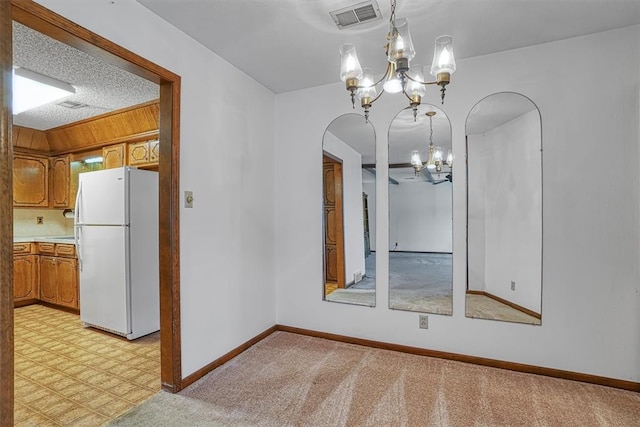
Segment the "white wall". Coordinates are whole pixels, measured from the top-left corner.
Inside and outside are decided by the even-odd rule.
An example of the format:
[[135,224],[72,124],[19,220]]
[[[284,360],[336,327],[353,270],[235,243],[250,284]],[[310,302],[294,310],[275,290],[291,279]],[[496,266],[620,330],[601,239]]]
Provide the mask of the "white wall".
[[[180,209],[180,281],[182,350],[182,372],[185,377],[275,324],[274,191],[274,94],[133,0],[104,1],[64,0],[39,0],[43,5],[100,35],[181,76],[181,112],[180,189],[194,191],[194,209]],[[318,212],[319,194],[314,194]]]
[[[371,182],[363,181],[363,191],[367,194],[368,198],[369,227],[370,235],[370,250],[375,252],[376,250],[376,191],[376,185],[375,181]],[[368,179],[370,175],[369,172],[363,170],[363,179],[366,175],[367,179]]]
[[424,252],[433,252],[452,253],[452,185],[447,182],[435,185],[422,181],[402,182],[398,185],[389,184],[389,236],[390,248],[393,249],[396,242],[399,243],[395,251]]
[[333,134],[327,130],[324,136],[323,145],[324,151],[331,154],[336,158],[342,161],[343,215],[345,262],[345,283],[351,285],[354,281],[354,274],[358,272],[365,275],[363,210],[362,197],[363,188],[362,183],[362,162],[360,154]]
[[[68,236],[73,235],[73,218],[65,218],[62,214],[63,210],[58,209],[13,208],[13,229],[14,237],[29,237],[52,236]],[[43,224],[37,224],[37,217],[43,217]]]
[[[430,315],[430,330],[418,330],[416,313],[388,310],[388,242],[387,129],[396,113],[406,106],[404,97],[386,94],[373,106],[370,118],[377,134],[377,305],[372,308],[322,302],[321,212],[320,208],[322,137],[325,128],[334,118],[351,110],[348,94],[341,83],[277,95],[276,134],[276,247],[277,323],[292,326],[412,346],[542,366],[640,382],[640,302],[639,245],[640,225],[639,124],[640,30],[635,27],[469,59],[460,59],[443,107],[451,121],[454,156],[463,159],[465,118],[475,103],[489,94],[505,91],[519,92],[531,98],[541,110],[543,142],[543,277],[542,326],[464,318],[464,304],[466,284],[466,195],[464,169],[457,169],[453,185],[454,222],[453,267],[453,317]],[[607,79],[601,64],[616,64],[616,79]],[[610,161],[598,169],[593,160],[602,158],[603,150]],[[422,46],[430,47],[432,40],[414,40]],[[313,104],[313,112],[299,106]],[[427,97],[438,98],[433,89]],[[385,66],[382,55],[378,67]]]
[[[469,282],[469,289],[480,289],[538,313],[541,306],[541,261],[542,251],[541,136],[540,115],[536,109],[480,135],[468,135],[469,210],[474,221],[468,225],[469,263],[469,277],[481,277],[481,283]],[[475,220],[480,214],[485,221],[479,225]],[[472,244],[484,245],[471,251]],[[511,281],[515,282],[515,290],[511,290]]]

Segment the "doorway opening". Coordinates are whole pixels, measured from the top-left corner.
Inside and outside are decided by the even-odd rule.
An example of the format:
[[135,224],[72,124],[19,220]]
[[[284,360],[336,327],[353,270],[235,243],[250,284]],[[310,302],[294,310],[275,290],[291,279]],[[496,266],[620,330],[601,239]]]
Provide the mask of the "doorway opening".
[[[4,37],[7,33],[10,41],[12,20],[115,66],[155,83],[160,86],[159,113],[160,117],[158,134],[159,138],[159,224],[160,330],[160,359],[162,388],[171,392],[178,392],[182,387],[180,347],[179,278],[179,126],[180,82],[179,76],[81,27],[34,2],[18,0],[12,0],[9,14],[4,13],[0,25]],[[0,390],[2,405],[0,424],[11,423],[11,415],[8,409],[13,407],[13,369],[6,369],[7,365],[13,367],[13,341],[3,334],[0,350],[3,367],[0,374],[3,386]],[[0,329],[12,332],[13,320],[13,300],[11,293],[2,291],[1,310],[11,315],[0,316]],[[4,128],[0,144],[8,154],[1,159],[10,170],[12,149],[11,130]],[[5,75],[12,69],[12,55],[7,53],[5,44],[0,60],[0,67]],[[7,284],[6,278],[12,278],[11,263],[2,263],[3,285]],[[12,243],[3,233],[2,246],[3,254],[11,254]],[[9,175],[0,185],[8,191],[12,189]],[[8,206],[2,206],[4,212],[11,212],[10,197],[2,199]],[[2,110],[5,115],[8,111],[8,99],[5,95]],[[5,83],[2,90],[12,89]]]

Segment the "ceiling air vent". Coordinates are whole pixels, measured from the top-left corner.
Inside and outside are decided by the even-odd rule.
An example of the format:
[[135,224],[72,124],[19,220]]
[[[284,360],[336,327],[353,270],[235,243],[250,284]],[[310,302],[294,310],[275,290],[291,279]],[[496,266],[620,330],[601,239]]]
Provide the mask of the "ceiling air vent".
[[334,11],[330,12],[330,14],[336,25],[340,29],[342,29],[374,20],[383,19],[377,3],[375,0],[371,0],[369,1],[360,3]]
[[66,108],[73,109],[77,109],[84,108],[89,106],[88,104],[75,102],[67,100],[56,104],[58,105]]

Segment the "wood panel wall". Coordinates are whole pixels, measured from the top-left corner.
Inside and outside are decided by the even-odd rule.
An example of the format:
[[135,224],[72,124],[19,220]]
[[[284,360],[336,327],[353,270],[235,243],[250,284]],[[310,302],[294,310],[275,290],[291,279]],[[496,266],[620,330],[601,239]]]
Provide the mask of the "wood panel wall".
[[49,152],[50,150],[49,144],[45,132],[40,130],[14,125],[12,131],[12,143],[14,148],[21,148],[38,151]]
[[129,108],[119,110],[45,131],[51,153],[63,153],[72,152],[108,144],[134,139],[138,136],[142,138],[148,138],[150,133],[157,133],[159,126],[159,100],[150,102]]
[[14,125],[12,143],[14,148],[22,149],[50,154],[63,154],[77,152],[112,144],[148,139],[157,137],[159,125],[159,99],[146,103],[96,116],[77,122],[43,131]]

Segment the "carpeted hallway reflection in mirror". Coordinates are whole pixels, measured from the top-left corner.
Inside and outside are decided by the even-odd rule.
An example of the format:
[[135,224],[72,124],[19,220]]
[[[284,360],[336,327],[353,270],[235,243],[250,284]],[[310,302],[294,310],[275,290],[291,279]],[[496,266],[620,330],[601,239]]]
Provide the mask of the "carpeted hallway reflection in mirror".
[[375,130],[360,114],[345,114],[332,121],[327,128],[323,137],[323,229],[324,263],[323,297],[325,301],[370,306],[375,306],[375,169]]
[[465,312],[468,317],[541,325],[542,267],[542,138],[540,111],[530,99],[518,93],[504,92],[491,95],[478,102],[469,113],[466,124],[467,162],[467,226],[468,258],[467,291]]
[[394,309],[448,315],[452,313],[452,156],[447,156],[451,149],[451,126],[448,118],[442,109],[429,104],[419,106],[416,116],[410,107],[396,115],[389,129],[389,308]]

